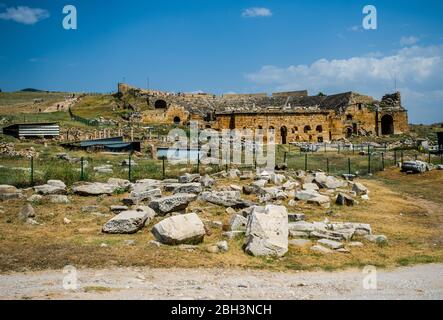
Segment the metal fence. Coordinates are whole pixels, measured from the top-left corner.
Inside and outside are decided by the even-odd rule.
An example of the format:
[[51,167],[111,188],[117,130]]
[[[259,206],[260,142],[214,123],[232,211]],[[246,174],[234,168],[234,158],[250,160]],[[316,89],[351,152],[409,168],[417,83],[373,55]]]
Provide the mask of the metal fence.
[[69,106],[68,111],[70,116],[72,120],[82,123],[89,126],[99,126],[99,123],[96,121],[89,119],[84,118],[76,115],[72,112],[71,108]]
[[[153,159],[135,158],[131,152],[115,158],[104,159],[102,155],[93,155],[82,157],[70,162],[48,156],[43,156],[36,158],[0,157],[0,184],[8,184],[20,187],[27,187],[46,183],[47,180],[58,179],[69,185],[78,181],[105,182],[111,177],[135,181],[143,179],[158,179],[175,178],[186,173],[213,173],[234,168],[253,171],[261,166],[256,161],[251,165],[246,165],[231,163],[224,163],[205,165],[198,160],[190,163],[180,164],[172,163],[165,158]],[[299,150],[284,148],[278,149],[276,155],[276,163],[285,163],[290,170],[320,170],[335,175],[349,174],[364,175],[373,174],[389,167],[395,166],[400,162],[411,160],[420,160],[434,164],[443,164],[443,152],[436,154],[414,150],[379,150],[375,148],[366,148],[365,152],[353,150],[341,150],[337,152],[304,152]]]

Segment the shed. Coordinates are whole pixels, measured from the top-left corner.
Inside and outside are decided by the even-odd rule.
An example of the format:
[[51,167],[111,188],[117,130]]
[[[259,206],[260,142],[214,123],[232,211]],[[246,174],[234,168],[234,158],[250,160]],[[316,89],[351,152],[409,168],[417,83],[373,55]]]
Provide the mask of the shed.
[[58,137],[60,134],[60,128],[58,123],[52,123],[46,122],[48,123],[21,123],[13,124],[3,128],[3,134],[13,136],[17,138],[29,138],[52,137]]
[[114,138],[97,139],[91,140],[87,140],[70,143],[61,144],[62,146],[69,149],[86,150],[99,150],[117,152],[137,151],[140,152],[141,150],[141,143],[136,141],[129,142],[125,142],[122,137],[112,137]]

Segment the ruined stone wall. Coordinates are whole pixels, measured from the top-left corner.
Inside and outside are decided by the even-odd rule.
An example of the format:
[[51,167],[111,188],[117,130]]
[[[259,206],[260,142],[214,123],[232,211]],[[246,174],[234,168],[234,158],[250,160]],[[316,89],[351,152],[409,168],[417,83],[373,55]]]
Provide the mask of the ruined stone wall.
[[[283,143],[282,133],[286,132],[286,142],[307,141],[317,142],[320,141],[329,141],[329,113],[318,112],[316,113],[283,113],[269,114],[237,114],[231,115],[229,114],[217,115],[217,127],[220,129],[232,129],[232,124],[237,129],[264,130],[264,133],[273,128],[275,131],[276,143]],[[309,127],[308,129],[305,133],[305,127]]]
[[406,110],[402,110],[404,111],[397,111],[391,112],[392,117],[393,115],[394,123],[394,134],[402,134],[407,133],[409,132],[408,115]]
[[272,93],[272,96],[275,97],[289,97],[293,96],[298,97],[307,97],[308,95],[308,91],[306,90],[299,90],[301,91],[296,91],[280,92]]
[[[146,123],[169,124],[179,124],[183,125],[187,123],[191,119],[190,113],[184,108],[180,106],[175,105],[171,105],[165,110],[163,109],[151,110],[144,112],[142,116],[142,121]],[[192,118],[195,118],[195,114],[194,116]]]
[[231,99],[235,100],[238,99],[257,98],[262,98],[267,97],[267,93],[251,93],[249,94],[224,94],[223,97],[225,99]]
[[338,115],[331,116],[332,139],[335,140],[341,139],[347,137],[350,133],[355,135],[360,134],[375,135],[377,134],[376,125],[376,114],[374,110],[370,105],[357,103],[346,108],[344,112]]

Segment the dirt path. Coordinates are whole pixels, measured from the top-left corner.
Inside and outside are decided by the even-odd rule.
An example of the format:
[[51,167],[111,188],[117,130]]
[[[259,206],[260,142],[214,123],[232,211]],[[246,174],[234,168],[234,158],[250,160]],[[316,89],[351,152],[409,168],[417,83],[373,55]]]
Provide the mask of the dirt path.
[[443,264],[433,264],[388,270],[378,270],[377,275],[377,289],[368,290],[363,288],[363,279],[368,275],[359,270],[351,270],[331,273],[325,272],[294,272],[282,273],[263,271],[220,269],[160,269],[138,268],[117,268],[96,270],[92,269],[83,269],[77,271],[79,289],[72,291],[63,289],[63,279],[67,283],[70,274],[59,271],[46,271],[17,274],[0,275],[0,299],[241,299],[411,299],[443,299]]
[[67,112],[69,108],[70,107],[78,100],[76,99],[69,99],[61,101],[60,101],[53,104],[47,108],[42,112],[46,113],[50,113],[54,112],[61,111]]

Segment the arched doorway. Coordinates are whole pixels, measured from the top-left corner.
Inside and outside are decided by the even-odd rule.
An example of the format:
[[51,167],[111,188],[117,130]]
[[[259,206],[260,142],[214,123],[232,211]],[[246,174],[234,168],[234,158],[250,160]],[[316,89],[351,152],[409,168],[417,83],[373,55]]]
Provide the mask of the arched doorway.
[[288,130],[286,126],[282,126],[284,127],[281,127],[280,131],[281,137],[281,144],[287,144],[287,136]]
[[155,109],[166,109],[167,107],[167,102],[164,100],[159,99],[161,100],[156,100],[155,105],[154,103]]
[[180,117],[176,116],[177,117],[174,117],[173,121],[175,125],[179,125],[181,122],[181,121]]
[[233,115],[231,115],[230,118],[229,126],[230,130],[234,130],[235,128],[235,116]]
[[389,135],[394,134],[394,124],[393,117],[390,115],[384,115],[381,119],[381,127],[382,135]]

